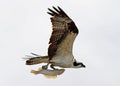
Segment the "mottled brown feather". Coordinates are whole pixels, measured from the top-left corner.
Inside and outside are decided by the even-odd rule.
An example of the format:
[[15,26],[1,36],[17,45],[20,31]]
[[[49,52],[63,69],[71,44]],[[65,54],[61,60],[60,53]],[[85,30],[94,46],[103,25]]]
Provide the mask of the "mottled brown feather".
[[61,42],[65,39],[69,32],[73,31],[74,33],[78,33],[78,30],[74,23],[67,15],[59,6],[58,9],[54,7],[52,8],[55,10],[52,10],[48,8],[49,11],[51,11],[47,13],[49,14],[53,17],[51,17],[52,27],[53,30],[50,38],[49,45],[50,43],[48,50],[48,55],[50,59],[55,55],[58,48]]

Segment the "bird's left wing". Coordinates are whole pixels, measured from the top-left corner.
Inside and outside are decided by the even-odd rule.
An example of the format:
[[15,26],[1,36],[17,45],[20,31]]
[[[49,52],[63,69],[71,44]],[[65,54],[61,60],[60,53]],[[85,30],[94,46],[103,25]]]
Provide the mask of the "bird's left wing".
[[48,8],[49,11],[51,11],[47,13],[49,14],[53,17],[51,17],[52,27],[53,30],[50,38],[49,45],[50,43],[48,50],[48,54],[49,58],[51,58],[55,55],[59,53],[59,50],[61,54],[66,51],[65,50],[66,47],[69,51],[69,48],[71,51],[72,44],[75,38],[78,33],[78,30],[76,26],[72,20],[73,19],[70,19],[66,13],[59,7],[57,8],[53,7],[54,10],[52,10]]

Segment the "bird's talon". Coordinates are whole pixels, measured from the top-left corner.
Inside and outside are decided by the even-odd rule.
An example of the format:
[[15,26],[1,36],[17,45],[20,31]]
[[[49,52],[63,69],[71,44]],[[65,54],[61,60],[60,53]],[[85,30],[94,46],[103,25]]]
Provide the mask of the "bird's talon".
[[42,69],[47,70],[47,66],[42,66]]
[[50,65],[50,66],[53,70],[57,69],[53,66],[55,65]]

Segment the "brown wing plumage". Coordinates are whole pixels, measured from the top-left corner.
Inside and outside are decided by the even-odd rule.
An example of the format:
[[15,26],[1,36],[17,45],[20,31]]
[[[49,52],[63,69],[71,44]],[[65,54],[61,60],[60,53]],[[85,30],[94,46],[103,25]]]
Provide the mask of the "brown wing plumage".
[[72,32],[78,34],[78,30],[73,21],[72,22],[72,18],[71,20],[64,11],[59,7],[58,8],[58,9],[54,7],[52,8],[55,10],[52,10],[48,8],[49,11],[51,11],[47,13],[49,14],[53,17],[51,17],[52,27],[53,30],[50,38],[49,45],[50,43],[48,50],[48,55],[50,59],[55,55],[58,48],[61,43],[66,37],[70,32]]

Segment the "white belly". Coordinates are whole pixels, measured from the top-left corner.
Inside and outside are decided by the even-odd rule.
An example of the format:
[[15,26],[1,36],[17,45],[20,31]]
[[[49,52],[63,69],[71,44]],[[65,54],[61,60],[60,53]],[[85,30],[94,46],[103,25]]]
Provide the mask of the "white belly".
[[60,55],[62,56],[57,56],[53,57],[51,61],[49,62],[53,63],[54,66],[58,66],[62,67],[67,68],[71,67],[73,63],[73,56],[71,55],[67,56],[64,56]]

